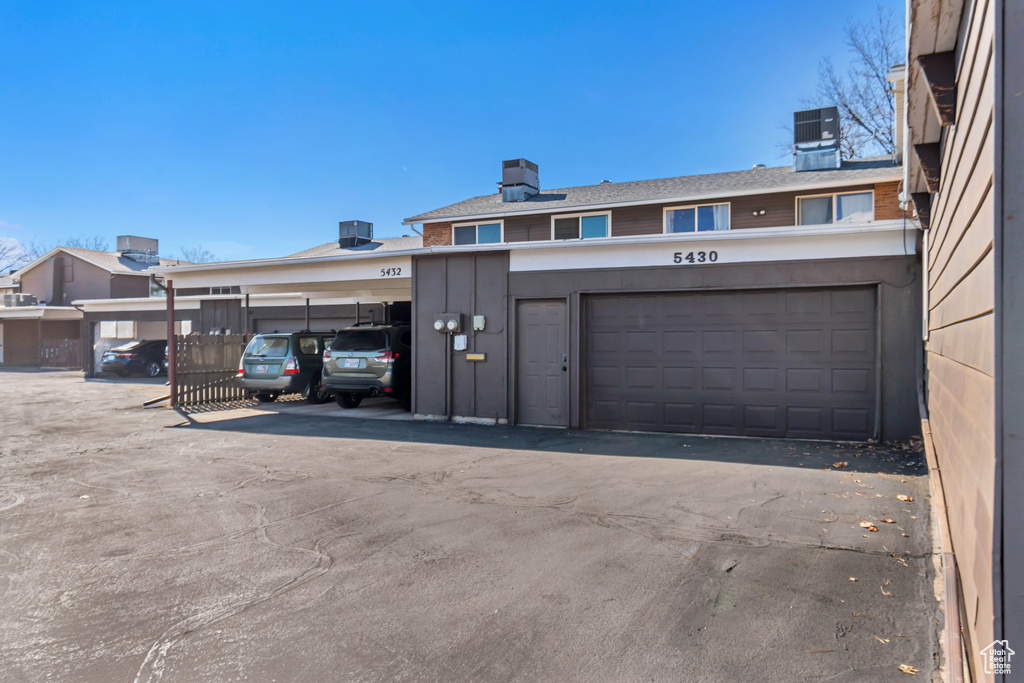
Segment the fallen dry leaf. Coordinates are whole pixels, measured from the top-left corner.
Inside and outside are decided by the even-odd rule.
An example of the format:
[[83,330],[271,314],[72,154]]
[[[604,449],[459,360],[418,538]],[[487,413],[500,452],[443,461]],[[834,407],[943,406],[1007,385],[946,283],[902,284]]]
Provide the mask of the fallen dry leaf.
[[849,581],[854,582],[856,582],[858,579],[854,577],[849,577]]
[[916,675],[920,670],[910,665],[902,664],[898,666],[900,671],[906,674]]
[[905,533],[902,533],[901,536],[904,537],[909,537],[909,535]]
[[883,518],[878,520],[878,521],[891,524],[896,522],[896,521],[888,518]]
[[837,469],[841,469],[846,467],[848,466],[848,462],[844,461],[839,461],[834,463],[833,462],[833,467]]
[[868,530],[875,533],[878,529],[870,522],[862,521],[864,522],[860,522],[859,526]]
[[885,639],[877,636],[875,636],[876,640],[884,644],[888,644],[890,641],[889,639]]
[[913,501],[913,497],[907,495],[901,494],[897,495],[897,499],[906,502],[911,502]]

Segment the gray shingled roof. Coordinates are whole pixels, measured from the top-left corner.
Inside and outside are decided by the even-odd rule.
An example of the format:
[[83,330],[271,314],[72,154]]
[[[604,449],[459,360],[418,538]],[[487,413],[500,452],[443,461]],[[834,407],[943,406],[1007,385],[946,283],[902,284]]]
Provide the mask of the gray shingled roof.
[[418,236],[403,236],[405,237],[379,239],[354,248],[340,248],[337,241],[331,242],[289,255],[283,258],[312,258],[324,256],[355,254],[378,253],[411,249],[417,249],[422,247],[422,238]]
[[605,183],[578,187],[545,190],[523,202],[507,203],[502,201],[500,193],[477,197],[408,218],[405,223],[419,223],[477,216],[540,213],[583,207],[648,201],[671,200],[737,194],[785,191],[790,188],[852,184],[862,179],[873,180],[882,177],[897,180],[902,177],[902,167],[896,165],[889,156],[845,161],[840,169],[795,172],[788,166],[638,181]]
[[13,288],[17,286],[13,279],[10,275],[0,275],[0,289],[8,289]]
[[[74,247],[58,247],[63,251],[87,261],[112,273],[125,274],[149,274],[143,272],[156,265],[138,262],[121,256],[119,252],[110,252],[93,250]],[[159,265],[165,265],[186,264],[190,262],[159,258]]]

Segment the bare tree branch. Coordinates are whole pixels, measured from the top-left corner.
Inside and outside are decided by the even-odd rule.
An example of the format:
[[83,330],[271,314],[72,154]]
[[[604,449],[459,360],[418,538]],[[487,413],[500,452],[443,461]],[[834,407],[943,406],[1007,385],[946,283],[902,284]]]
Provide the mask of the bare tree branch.
[[179,260],[186,261],[193,263],[207,263],[217,261],[217,256],[211,252],[203,248],[201,244],[194,247],[181,247]]
[[22,245],[16,240],[12,238],[0,238],[0,274],[7,273],[15,269],[28,262],[28,254]]
[[[808,108],[837,106],[840,117],[840,142],[842,157],[846,159],[877,155],[891,154],[895,152],[895,136],[894,129],[895,101],[887,76],[892,66],[903,61],[900,39],[903,29],[893,11],[878,7],[874,19],[863,24],[848,23],[846,27],[846,44],[854,58],[846,72],[840,74],[827,56],[819,64],[819,82],[814,96],[803,101]],[[779,147],[792,151],[792,128],[788,127],[790,142]]]

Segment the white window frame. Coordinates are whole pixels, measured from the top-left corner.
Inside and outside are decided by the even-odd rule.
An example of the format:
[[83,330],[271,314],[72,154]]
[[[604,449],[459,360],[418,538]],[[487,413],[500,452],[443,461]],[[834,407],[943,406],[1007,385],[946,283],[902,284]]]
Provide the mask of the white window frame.
[[718,232],[732,231],[732,223],[733,213],[730,200],[725,202],[713,202],[697,204],[690,204],[666,207],[663,208],[663,234],[682,235],[698,234],[696,228],[696,213],[695,216],[695,230],[692,232],[668,232],[668,228],[667,215],[669,211],[685,209],[696,209],[701,207],[727,205],[729,208],[729,227],[724,231],[714,231]]
[[[551,241],[555,241],[555,219],[580,218],[598,216],[607,216],[607,233],[606,237],[612,237],[612,211],[600,211],[598,212],[591,212],[567,214],[552,214],[550,220],[550,237]],[[565,240],[558,240],[561,241],[583,240],[582,236]],[[582,224],[580,224],[580,232],[582,232]],[[588,239],[596,239],[594,238],[585,238]]]
[[[471,246],[480,245],[479,238],[479,233],[478,229],[480,225],[489,225],[498,224],[500,227],[500,241],[497,243],[505,243],[504,230],[504,221],[501,219],[484,220],[468,222],[452,223],[450,238],[450,244],[455,246],[455,229],[458,227],[464,227],[473,226],[476,228],[475,233],[475,242],[471,245],[457,245],[458,246]],[[495,243],[486,243],[490,245]]]
[[835,225],[839,223],[836,218],[838,214],[838,196],[870,193],[872,202],[872,215],[870,221],[874,220],[876,210],[875,193],[873,188],[852,191],[824,193],[809,195],[798,195],[795,199],[795,208],[796,226],[800,227],[804,225],[801,223],[800,201],[803,199],[808,199],[824,197],[832,197],[832,214],[833,218],[832,222],[824,225]]

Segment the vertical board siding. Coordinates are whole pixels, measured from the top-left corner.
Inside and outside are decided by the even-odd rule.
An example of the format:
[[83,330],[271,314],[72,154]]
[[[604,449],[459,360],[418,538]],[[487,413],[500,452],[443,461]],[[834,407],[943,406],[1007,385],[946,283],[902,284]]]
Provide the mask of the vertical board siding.
[[[994,183],[995,155],[994,138],[995,86],[993,2],[983,0],[964,9],[964,22],[956,48],[958,63],[956,124],[943,131],[940,189],[933,197],[927,286],[930,294],[928,317],[929,340],[926,345],[927,397],[932,434],[949,509],[951,542],[957,555],[968,629],[975,651],[993,641],[997,609],[993,592],[994,559],[999,553],[995,536],[995,334]],[[926,121],[931,101],[916,94],[912,98],[911,123]],[[910,44],[920,46],[921,37],[912,35]],[[929,51],[918,47],[912,58]],[[929,134],[918,126],[917,137]],[[975,670],[983,675],[977,659]]]

